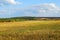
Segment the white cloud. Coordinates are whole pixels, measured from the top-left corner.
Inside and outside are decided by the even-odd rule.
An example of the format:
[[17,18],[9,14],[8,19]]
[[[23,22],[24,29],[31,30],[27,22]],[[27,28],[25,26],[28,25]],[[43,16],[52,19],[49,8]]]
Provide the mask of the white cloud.
[[5,11],[3,9],[3,11],[0,11],[1,15],[3,12],[4,11],[5,13],[7,14],[5,15],[14,16],[34,16],[47,17],[60,17],[60,9],[56,4],[52,3],[45,3],[43,4],[31,6],[27,8],[23,9],[18,8],[14,9],[13,8],[11,9],[7,9],[7,11]]
[[10,5],[22,4],[22,3],[15,0],[0,0],[0,6],[5,5],[12,4]]
[[2,13],[6,13],[8,11],[6,10],[0,10],[0,15]]
[[14,0],[6,0],[8,3],[13,4],[21,4],[21,3]]
[[38,16],[56,16],[60,15],[60,9],[56,4],[52,3],[43,3],[45,4],[35,5],[30,7],[26,9],[23,9],[28,11],[23,11],[24,13],[28,13],[30,16],[30,13],[35,16],[37,15]]

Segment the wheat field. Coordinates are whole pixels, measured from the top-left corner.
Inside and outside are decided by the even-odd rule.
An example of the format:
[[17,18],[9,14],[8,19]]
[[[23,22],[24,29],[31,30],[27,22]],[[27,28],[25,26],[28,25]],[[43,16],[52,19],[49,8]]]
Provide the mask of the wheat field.
[[60,40],[60,21],[22,21],[20,22],[0,22],[0,40]]

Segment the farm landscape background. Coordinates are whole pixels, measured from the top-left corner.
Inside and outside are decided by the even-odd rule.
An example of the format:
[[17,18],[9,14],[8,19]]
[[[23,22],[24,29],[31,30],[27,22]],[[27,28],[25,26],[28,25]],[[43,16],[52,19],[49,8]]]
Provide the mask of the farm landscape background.
[[12,18],[0,18],[0,40],[60,40],[60,17],[14,17]]
[[0,40],[60,40],[60,0],[0,0]]

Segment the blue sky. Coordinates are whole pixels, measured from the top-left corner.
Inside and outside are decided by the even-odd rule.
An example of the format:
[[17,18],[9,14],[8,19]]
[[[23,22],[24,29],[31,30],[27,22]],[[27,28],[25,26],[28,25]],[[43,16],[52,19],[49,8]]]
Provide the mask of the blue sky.
[[32,16],[45,17],[60,17],[60,0],[0,0],[0,15],[1,19],[3,17],[15,17],[18,16],[16,17],[21,16]]

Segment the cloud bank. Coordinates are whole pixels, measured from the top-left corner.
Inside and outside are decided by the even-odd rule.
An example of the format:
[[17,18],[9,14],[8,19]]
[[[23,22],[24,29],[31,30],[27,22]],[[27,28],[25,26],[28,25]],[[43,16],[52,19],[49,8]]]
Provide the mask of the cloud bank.
[[0,0],[0,6],[6,5],[10,5],[8,4],[13,5],[20,4],[22,3],[15,0]]
[[52,3],[43,3],[45,4],[35,5],[27,8],[21,11],[24,11],[22,12],[31,16],[32,14],[32,16],[36,16],[47,17],[56,17],[60,16],[60,9],[56,4]]
[[52,3],[43,3],[45,4],[36,5],[25,8],[21,9],[19,8],[13,9],[9,9],[8,11],[8,8],[6,12],[4,11],[6,14],[7,15],[2,14],[4,13],[0,11],[1,14],[4,15],[5,18],[6,15],[10,17],[21,16],[30,16],[43,17],[60,17],[60,9],[56,4]]

